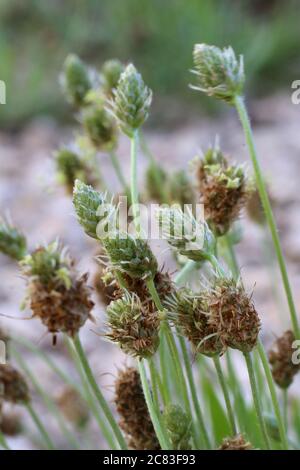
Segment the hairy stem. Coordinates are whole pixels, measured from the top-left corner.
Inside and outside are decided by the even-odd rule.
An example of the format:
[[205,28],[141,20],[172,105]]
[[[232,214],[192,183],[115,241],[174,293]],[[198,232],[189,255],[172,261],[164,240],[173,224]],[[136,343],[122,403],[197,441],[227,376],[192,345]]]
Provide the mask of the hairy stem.
[[156,412],[155,406],[153,402],[148,382],[146,375],[144,364],[144,360],[138,360],[138,366],[144,394],[147,405],[152,422],[158,439],[162,450],[167,450],[171,449],[168,439],[164,432],[161,425],[160,420]]
[[270,451],[270,444],[265,423],[263,417],[261,405],[260,398],[255,377],[251,353],[247,352],[243,352],[246,362],[249,379],[251,387],[254,405],[258,420],[258,421],[264,442],[266,449]]
[[38,414],[35,411],[31,403],[29,402],[25,404],[25,406],[28,411],[38,430],[44,441],[45,445],[48,450],[54,450],[55,448],[53,443],[44,426],[39,418]]
[[89,364],[86,356],[83,349],[78,334],[74,340],[74,346],[77,353],[79,359],[84,370],[86,378],[101,408],[115,435],[121,449],[126,451],[127,446],[123,436],[103,395],[101,391],[96,382]]
[[285,260],[283,254],[275,220],[269,198],[262,173],[258,159],[249,118],[242,96],[236,96],[234,102],[237,111],[244,131],[246,141],[249,151],[254,169],[257,187],[259,193],[273,241],[275,251],[280,269],[289,308],[291,320],[294,332],[296,338],[300,338],[300,333],[299,324],[288,275]]
[[228,419],[230,424],[232,434],[234,437],[237,433],[237,430],[233,411],[230,399],[229,393],[224,375],[222,369],[219,356],[214,356],[213,359],[217,374],[219,382],[221,386],[227,410],[228,415]]

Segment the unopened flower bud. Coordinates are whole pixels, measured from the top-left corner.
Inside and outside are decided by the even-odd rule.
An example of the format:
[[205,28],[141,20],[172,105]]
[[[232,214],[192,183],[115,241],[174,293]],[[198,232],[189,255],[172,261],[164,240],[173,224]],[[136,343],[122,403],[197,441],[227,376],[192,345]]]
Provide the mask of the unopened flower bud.
[[18,261],[22,259],[25,255],[27,250],[27,245],[25,236],[15,227],[10,224],[6,221],[0,219],[0,252],[8,256],[13,259]]
[[141,127],[147,118],[152,99],[152,91],[145,85],[141,75],[137,71],[133,64],[129,64],[121,75],[117,87],[113,92],[114,98],[110,102],[112,112],[117,120],[120,127],[123,132],[130,137],[132,137],[135,131]]
[[117,86],[121,75],[124,70],[124,65],[119,60],[115,59],[111,59],[104,62],[101,70],[103,81],[104,81],[103,85],[105,93],[109,96],[111,96],[113,91]]
[[151,357],[156,351],[159,345],[159,334],[160,320],[158,312],[149,311],[147,304],[143,305],[140,299],[134,294],[126,293],[122,298],[111,302],[107,309],[107,329],[106,338],[113,342],[117,343],[123,352],[134,357],[145,358]]
[[170,404],[164,409],[163,418],[164,422],[173,450],[187,450],[191,449],[191,430],[192,418],[186,414],[181,407],[182,406]]
[[72,194],[75,181],[79,179],[88,184],[94,183],[95,179],[92,175],[92,169],[84,157],[80,152],[67,147],[62,147],[54,154],[57,171],[58,178],[59,182],[64,185],[68,193]]
[[96,149],[101,150],[109,150],[113,148],[116,144],[116,128],[115,123],[111,115],[103,106],[99,105],[97,106],[92,106],[83,111],[82,120],[85,131],[91,143]]
[[223,50],[215,46],[204,44],[195,44],[193,53],[194,65],[193,73],[197,76],[197,85],[191,88],[204,92],[209,96],[213,96],[232,104],[235,96],[242,94],[245,81],[243,59],[241,55],[238,59],[231,47],[224,48]]
[[85,103],[85,96],[92,86],[88,70],[86,66],[80,59],[76,54],[71,54],[67,56],[64,65],[63,85],[68,99],[70,103],[77,107],[82,107]]

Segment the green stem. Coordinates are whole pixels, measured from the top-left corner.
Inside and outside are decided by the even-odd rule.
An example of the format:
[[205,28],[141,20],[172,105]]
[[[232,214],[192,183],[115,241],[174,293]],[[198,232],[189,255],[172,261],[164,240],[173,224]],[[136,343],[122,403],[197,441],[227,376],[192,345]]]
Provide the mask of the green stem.
[[227,386],[225,378],[222,370],[219,356],[214,356],[213,359],[217,374],[223,393],[226,406],[230,425],[232,434],[234,437],[237,433],[237,429],[236,427],[234,415],[231,403]]
[[151,357],[148,361],[149,365],[149,369],[150,371],[152,388],[153,400],[157,415],[159,416],[160,412],[160,408],[158,390],[158,373],[156,369],[153,357]]
[[264,442],[266,449],[270,451],[270,445],[266,427],[262,412],[260,399],[257,387],[253,366],[252,358],[250,352],[243,352],[248,370],[248,374],[251,387],[254,405],[258,420],[258,421]]
[[165,405],[171,402],[171,396],[169,384],[169,376],[170,370],[168,360],[168,356],[166,348],[166,339],[164,335],[163,336],[162,331],[160,331],[160,343],[159,348],[160,368],[162,377],[163,387],[163,392],[162,396],[164,404]]
[[236,96],[234,102],[237,111],[244,131],[246,142],[248,146],[255,174],[257,187],[265,213],[267,222],[271,233],[275,251],[280,269],[283,283],[289,307],[291,319],[295,336],[296,338],[300,338],[300,332],[299,325],[291,288],[289,281],[287,270],[275,221],[272,209],[257,155],[250,123],[247,111],[244,102],[243,97],[239,96]]
[[31,382],[33,386],[36,391],[40,396],[51,414],[55,416],[60,429],[63,435],[65,435],[69,442],[74,448],[78,449],[80,448],[79,444],[76,439],[66,426],[64,421],[61,416],[61,414],[54,401],[44,390],[40,385],[37,380],[35,376],[27,366],[21,355],[14,347],[11,347],[12,352],[21,369],[23,370],[26,376]]
[[44,426],[40,420],[39,417],[32,406],[30,402],[24,404],[41,435],[42,436],[46,446],[48,450],[54,450],[55,448]]
[[113,451],[117,449],[115,441],[112,435],[110,430],[100,414],[89,385],[85,379],[85,374],[82,365],[74,348],[73,343],[69,337],[65,337],[65,343],[69,354],[75,365],[77,371],[81,379],[82,384],[84,389],[84,393],[81,392],[81,394],[88,404],[93,416],[96,421],[108,444]]
[[158,439],[162,450],[169,450],[170,446],[167,438],[165,435],[164,431],[161,426],[161,424],[156,412],[155,407],[153,403],[146,374],[143,360],[139,360],[138,363],[139,371],[143,390],[145,398],[151,419]]
[[182,285],[185,280],[188,274],[194,270],[196,268],[197,264],[195,261],[191,260],[189,260],[177,274],[174,280],[177,285]]
[[86,356],[83,349],[78,334],[74,340],[74,346],[82,366],[85,373],[86,378],[95,396],[104,414],[111,427],[122,450],[126,450],[127,446],[123,436],[103,395],[96,382],[89,364]]
[[138,141],[138,130],[136,130],[131,138],[131,199],[133,215],[135,227],[138,235],[139,236],[141,228],[140,225],[140,218],[138,194],[137,177],[137,163]]
[[10,450],[10,448],[1,430],[0,431],[0,446],[5,450]]
[[128,198],[129,205],[130,205],[131,197],[130,190],[127,184],[123,173],[119,162],[119,159],[114,150],[112,150],[109,154],[113,167],[121,185],[125,193]]
[[288,426],[288,389],[286,388],[287,389],[283,389],[283,411],[284,421],[285,429],[287,432]]
[[257,348],[264,370],[270,392],[273,405],[274,411],[276,417],[280,435],[281,440],[283,445],[285,449],[288,449],[288,442],[285,428],[284,423],[281,412],[273,379],[268,360],[262,343],[260,339],[258,341]]
[[237,280],[239,276],[240,273],[237,260],[236,255],[229,237],[230,236],[226,235],[224,237],[226,244],[227,250],[229,254],[230,260],[230,266],[235,279]]
[[199,426],[202,439],[207,449],[211,449],[211,445],[207,431],[204,422],[203,414],[199,403],[191,365],[190,360],[185,342],[182,336],[178,335],[181,348],[188,380],[194,407],[197,419],[197,423]]

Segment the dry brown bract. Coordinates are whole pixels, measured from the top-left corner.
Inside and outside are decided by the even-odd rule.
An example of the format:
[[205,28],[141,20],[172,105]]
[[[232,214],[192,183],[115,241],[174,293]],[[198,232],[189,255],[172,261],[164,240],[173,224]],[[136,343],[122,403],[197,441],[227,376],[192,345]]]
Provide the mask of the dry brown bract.
[[292,382],[294,377],[300,369],[300,365],[292,363],[292,354],[296,351],[292,347],[295,337],[292,331],[288,330],[280,337],[276,340],[272,348],[269,352],[269,361],[272,367],[272,373],[274,380],[280,388],[288,388]]
[[156,436],[144,397],[139,375],[135,368],[129,367],[118,372],[118,377],[115,383],[115,402],[119,415],[121,416],[120,427],[124,431],[129,447],[135,450],[156,450],[160,449],[159,443]]
[[234,437],[230,438],[225,438],[222,443],[218,450],[253,450],[253,446],[248,442],[247,442],[241,434],[239,434]]

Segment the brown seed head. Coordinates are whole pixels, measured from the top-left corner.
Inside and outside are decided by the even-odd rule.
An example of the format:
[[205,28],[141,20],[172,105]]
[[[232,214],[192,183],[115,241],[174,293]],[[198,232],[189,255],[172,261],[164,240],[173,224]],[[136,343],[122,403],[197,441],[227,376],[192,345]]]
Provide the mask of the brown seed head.
[[7,412],[3,412],[1,417],[0,418],[0,429],[2,433],[8,436],[16,436],[21,433],[22,429],[21,417],[19,413],[12,411],[8,412],[7,410]]
[[119,374],[115,383],[115,402],[117,411],[121,418],[119,424],[126,436],[129,447],[135,450],[159,450],[160,448],[152,423],[145,400],[139,375],[135,368],[129,367],[117,373]]
[[239,434],[237,435],[229,438],[225,438],[222,443],[218,450],[253,450],[253,447],[250,442],[247,442],[243,436],[243,435]]
[[89,419],[89,410],[86,403],[78,392],[72,387],[68,386],[64,388],[64,389],[57,398],[56,401],[60,410],[64,416],[68,421],[81,428],[85,426]]
[[295,338],[294,334],[291,330],[287,330],[281,337],[277,338],[272,348],[269,352],[269,361],[271,365],[272,369],[272,374],[275,381],[278,386],[285,389],[289,387],[293,381],[294,377],[300,369],[300,365],[292,363],[292,354],[296,351],[292,347]]
[[198,162],[196,173],[198,185],[201,201],[204,205],[205,217],[211,227],[217,236],[222,236],[227,232],[232,224],[238,217],[242,208],[247,200],[248,194],[246,186],[246,180],[242,166],[230,166],[227,160],[218,147],[213,147],[208,150],[203,159]]
[[0,365],[0,390],[4,401],[7,401],[13,403],[28,403],[30,400],[30,398],[28,386],[25,380],[18,370],[17,370],[9,364]]

